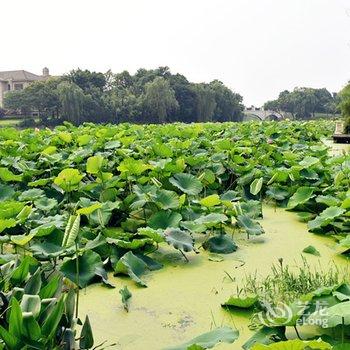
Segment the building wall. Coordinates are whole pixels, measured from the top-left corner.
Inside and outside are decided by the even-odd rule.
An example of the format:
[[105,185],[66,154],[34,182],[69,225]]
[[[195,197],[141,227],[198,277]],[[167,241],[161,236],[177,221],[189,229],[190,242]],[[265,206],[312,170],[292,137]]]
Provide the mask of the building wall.
[[3,107],[3,98],[4,94],[7,89],[7,82],[0,82],[0,107]]
[[[21,84],[23,85],[23,89],[30,85],[32,82],[24,81],[14,81],[10,80],[12,81],[6,81],[0,82],[0,107],[3,107],[3,101],[5,94],[9,91],[14,91],[15,89],[15,84]],[[10,85],[10,90],[8,90],[8,85]]]

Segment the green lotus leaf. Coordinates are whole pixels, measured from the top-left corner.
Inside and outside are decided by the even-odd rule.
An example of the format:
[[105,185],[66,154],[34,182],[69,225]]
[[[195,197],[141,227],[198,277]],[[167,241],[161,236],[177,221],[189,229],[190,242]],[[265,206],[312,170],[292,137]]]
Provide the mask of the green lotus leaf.
[[95,226],[106,226],[111,218],[113,210],[117,209],[120,205],[120,201],[116,201],[114,202],[106,201],[108,202],[103,202],[101,207],[97,209],[96,210],[94,206],[94,211],[91,212],[88,217],[89,224],[94,227]]
[[304,253],[311,254],[316,256],[320,256],[320,253],[319,252],[314,246],[310,245],[305,248],[303,250]]
[[63,169],[54,180],[54,183],[65,191],[68,192],[73,191],[71,190],[77,189],[83,177],[83,175],[76,169]]
[[[84,288],[96,278],[96,276],[100,276],[100,269],[104,270],[102,261],[100,255],[95,252],[90,250],[91,251],[85,251],[82,255],[78,257],[79,275],[79,287]],[[60,270],[68,279],[77,284],[77,279],[76,258],[65,261],[61,266]]]
[[147,287],[146,283],[140,277],[149,269],[147,264],[141,259],[136,256],[131,252],[127,252],[126,254],[121,257],[114,267],[115,274],[121,274],[128,275],[138,284],[144,287]]
[[58,136],[64,143],[70,143],[72,140],[73,139],[71,134],[68,132],[60,132],[59,131]]
[[287,207],[288,209],[292,209],[298,206],[299,205],[306,203],[307,201],[313,197],[313,195],[314,189],[310,187],[299,187],[297,190],[289,200]]
[[309,316],[308,321],[315,322],[314,324],[320,325],[324,328],[333,328],[339,325],[350,325],[350,301],[346,301],[329,307],[325,309],[319,310],[313,313]]
[[56,153],[57,149],[57,147],[53,146],[48,146],[48,147],[44,149],[41,153],[43,155],[52,155],[52,154]]
[[22,210],[24,208],[25,204],[20,202],[12,201],[2,201],[4,202],[0,202],[0,219],[8,219],[16,217]]
[[39,226],[35,228],[30,231],[30,234],[34,234],[34,236],[41,237],[50,235],[55,229],[56,231],[56,225],[53,221],[53,223],[46,223]]
[[142,160],[136,160],[132,158],[128,158],[123,160],[117,168],[121,173],[124,173],[130,175],[135,175],[139,176],[140,175],[147,170],[152,168],[152,166],[143,162]]
[[[46,240],[45,242],[39,242],[32,244],[29,248],[30,250],[37,259],[42,259],[55,258],[60,256],[64,256],[62,255],[67,252],[67,249],[62,248],[61,244],[56,244],[52,242]],[[73,246],[71,249],[71,253],[73,253],[75,249]]]
[[276,200],[279,201],[285,200],[288,197],[289,193],[287,190],[280,187],[270,187],[266,192],[266,194],[267,196]]
[[119,148],[121,145],[120,141],[117,140],[114,140],[106,142],[104,148],[108,150],[113,149]]
[[162,209],[164,210],[178,208],[179,206],[179,199],[178,195],[174,192],[173,191],[165,190],[161,189],[163,190],[158,190],[156,195],[154,198],[155,203]]
[[22,175],[17,175],[12,172],[6,168],[0,167],[0,179],[5,182],[18,182],[22,181]]
[[193,350],[202,349],[209,349],[215,346],[220,343],[232,343],[239,338],[239,334],[238,330],[234,330],[229,327],[225,326],[223,327],[217,328],[209,332],[203,334],[181,345],[167,348],[164,350],[182,350],[195,349]]
[[96,156],[88,157],[86,167],[86,172],[92,174],[97,174],[101,172],[103,161],[103,157],[99,155]]
[[329,344],[321,340],[304,341],[297,339],[294,340],[291,340],[275,343],[269,345],[257,344],[252,347],[251,350],[306,350],[330,350],[334,348]]
[[223,223],[228,220],[228,217],[226,215],[217,213],[210,213],[210,214],[203,216],[202,216],[195,220],[195,223],[200,225],[204,225],[208,227],[211,227],[216,225],[220,223]]
[[224,306],[223,307],[227,306],[246,309],[253,307],[258,301],[258,297],[257,295],[253,295],[251,296],[246,296],[242,297],[236,296],[231,296],[227,301],[220,305]]
[[228,191],[221,195],[221,200],[226,201],[237,201],[241,199],[241,198],[238,193],[238,192],[231,190]]
[[164,242],[164,236],[161,229],[156,230],[149,227],[142,227],[144,228],[140,228],[137,230],[137,234],[140,236],[145,236],[151,239],[155,242],[158,243]]
[[15,193],[14,189],[10,186],[4,184],[0,184],[0,201],[3,201],[8,200],[13,198],[13,196]]
[[345,209],[339,207],[333,206],[326,209],[319,215],[314,219],[313,220],[308,222],[308,228],[311,230],[317,229],[327,225],[331,223],[334,219],[342,215],[345,211]]
[[28,185],[30,187],[39,187],[47,185],[48,183],[52,181],[52,179],[50,178],[46,178],[44,179],[40,179],[33,181],[29,182]]
[[250,201],[242,202],[241,201],[240,206],[243,213],[253,219],[262,218],[262,204],[260,201],[252,200],[248,200]]
[[[35,237],[35,234],[31,233],[33,234],[23,235],[11,235],[10,238],[11,242],[12,242],[16,245],[20,246],[24,246],[29,242]],[[1,229],[0,227],[0,231],[1,233]]]
[[243,344],[242,348],[245,350],[249,350],[256,344],[270,344],[274,342],[273,339],[276,339],[287,340],[286,336],[285,335],[285,328],[284,326],[280,327],[270,327],[264,326],[258,330],[248,341]]
[[122,248],[134,250],[141,248],[148,244],[152,244],[154,242],[153,239],[150,238],[134,239],[131,241],[126,241],[119,239],[107,238],[106,241],[110,244],[114,244],[119,247]]
[[341,205],[341,207],[345,209],[349,209],[350,207],[350,196],[345,199],[344,200]]
[[197,223],[193,221],[182,221],[180,224],[181,227],[193,233],[201,233],[206,231],[207,230],[207,226],[204,224]]
[[347,235],[345,238],[339,241],[339,246],[349,249],[350,247],[350,235]]
[[95,203],[87,207],[81,208],[77,210],[77,214],[84,215],[88,215],[92,214],[95,210],[99,209],[103,206],[102,205],[101,203]]
[[171,148],[166,145],[162,143],[155,143],[152,148],[155,154],[161,157],[167,158],[171,158],[173,156],[173,152]]
[[165,229],[169,227],[178,227],[180,222],[182,219],[182,215],[176,212],[166,211],[158,211],[158,212],[151,216],[151,217],[148,222],[149,227],[153,228],[154,229]]
[[316,199],[315,199],[317,203],[321,203],[326,205],[329,207],[334,206],[338,206],[340,202],[339,199],[333,196],[329,195],[325,196],[323,195],[321,195],[317,196]]
[[265,233],[264,230],[260,224],[260,223],[250,218],[249,216],[245,215],[239,215],[237,218],[237,222],[239,226],[243,228],[247,233],[249,235],[260,235]]
[[15,219],[11,218],[12,219],[0,219],[0,233],[4,231],[5,229],[15,227],[17,225],[17,221]]
[[88,144],[92,139],[92,136],[87,134],[82,134],[84,135],[81,135],[77,137],[77,141],[79,145],[80,146],[84,146]]
[[188,252],[192,251],[194,248],[194,240],[192,236],[187,232],[176,228],[169,228],[164,231],[164,235],[165,239],[168,244],[173,246],[176,249]]
[[221,202],[220,198],[218,194],[212,194],[214,195],[210,195],[200,200],[200,204],[206,207],[212,207],[221,204]]
[[237,245],[233,242],[232,238],[226,235],[218,235],[208,239],[203,245],[204,249],[208,250],[211,252],[215,253],[228,254],[233,252],[237,250]]
[[21,201],[33,201],[39,198],[44,197],[44,191],[40,189],[32,189],[25,191],[20,195],[18,199]]
[[52,198],[43,197],[34,201],[34,203],[35,207],[43,211],[47,212],[51,210],[56,207],[57,207],[58,203],[56,199]]
[[298,219],[302,222],[308,222],[314,218],[316,216],[312,213],[308,212],[298,212],[296,213],[298,217]]
[[319,159],[311,156],[306,156],[303,160],[299,162],[299,165],[305,168],[306,168],[310,167],[319,163]]
[[196,177],[191,174],[185,173],[179,173],[174,175],[174,177],[170,178],[169,181],[170,183],[179,189],[183,192],[189,195],[197,195],[201,192],[203,188],[202,184]]

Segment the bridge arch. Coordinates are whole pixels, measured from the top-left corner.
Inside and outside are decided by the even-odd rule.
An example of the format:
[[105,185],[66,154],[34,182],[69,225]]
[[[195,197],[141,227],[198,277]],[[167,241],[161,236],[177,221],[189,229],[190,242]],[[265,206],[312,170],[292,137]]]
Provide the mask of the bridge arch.
[[250,110],[248,109],[243,112],[245,116],[243,120],[262,120],[260,121],[267,120],[274,120],[276,121],[284,119],[284,115],[281,113],[275,111],[267,110],[268,111],[262,110]]

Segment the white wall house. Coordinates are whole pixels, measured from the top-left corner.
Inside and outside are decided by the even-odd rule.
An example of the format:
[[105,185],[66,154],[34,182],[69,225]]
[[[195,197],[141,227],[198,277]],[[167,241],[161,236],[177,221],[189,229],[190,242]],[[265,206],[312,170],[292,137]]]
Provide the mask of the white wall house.
[[9,91],[17,90],[21,90],[30,84],[35,81],[46,79],[50,76],[49,73],[49,69],[45,67],[42,75],[37,75],[24,70],[6,71],[0,71],[0,107],[3,107],[3,99],[5,94]]

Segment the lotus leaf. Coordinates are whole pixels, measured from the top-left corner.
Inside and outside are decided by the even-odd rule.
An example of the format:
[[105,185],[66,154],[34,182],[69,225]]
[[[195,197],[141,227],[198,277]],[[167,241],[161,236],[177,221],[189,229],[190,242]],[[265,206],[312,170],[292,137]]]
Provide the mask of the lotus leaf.
[[233,252],[237,250],[237,246],[236,245],[230,237],[226,235],[218,235],[208,239],[203,245],[203,247],[211,252],[215,253],[228,254]]
[[287,204],[288,209],[293,209],[299,205],[305,204],[313,195],[314,189],[310,187],[308,187],[302,186],[304,187],[299,187],[297,190],[289,200],[288,205]]
[[239,338],[239,332],[230,328],[230,327],[225,326],[223,327],[217,328],[207,333],[205,333],[181,345],[173,347],[166,348],[166,350],[177,350],[198,349],[209,349],[215,346],[220,343],[232,343]]
[[116,264],[114,268],[115,274],[123,274],[128,275],[138,284],[144,287],[147,287],[146,283],[140,278],[148,269],[147,264],[141,259],[136,256],[131,252],[129,252],[122,256]]
[[168,244],[173,246],[176,249],[188,252],[192,251],[194,248],[194,240],[192,236],[187,232],[179,229],[173,228],[169,228],[164,231],[164,235],[165,239]]
[[170,178],[169,181],[170,183],[179,189],[183,192],[189,195],[197,195],[201,192],[203,187],[201,183],[196,177],[191,174],[183,173],[178,173],[180,174],[175,174],[174,177]]

